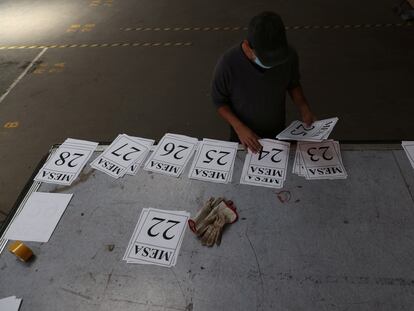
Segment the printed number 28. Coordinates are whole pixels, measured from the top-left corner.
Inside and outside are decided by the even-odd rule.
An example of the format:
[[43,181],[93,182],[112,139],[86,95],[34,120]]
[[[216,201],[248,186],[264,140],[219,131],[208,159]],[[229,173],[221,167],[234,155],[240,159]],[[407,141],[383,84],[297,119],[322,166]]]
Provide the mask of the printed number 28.
[[70,152],[62,152],[59,156],[59,160],[58,158],[55,162],[55,165],[60,166],[64,165],[68,159],[72,156],[73,156],[73,160],[72,158],[67,164],[68,167],[72,168],[78,165],[78,163],[75,164],[74,161],[85,155],[81,153],[75,153],[71,154]]
[[179,221],[169,220],[168,220],[164,218],[154,217],[151,219],[156,221],[156,223],[149,228],[147,232],[148,236],[152,237],[156,237],[157,236],[161,233],[158,229],[158,231],[155,230],[155,227],[164,222],[168,223],[166,224],[172,223],[172,225],[167,228],[167,229],[163,231],[162,236],[165,240],[170,240],[174,238],[176,236],[174,235],[169,236],[168,234],[167,234],[169,230],[173,228],[175,226],[180,223]]

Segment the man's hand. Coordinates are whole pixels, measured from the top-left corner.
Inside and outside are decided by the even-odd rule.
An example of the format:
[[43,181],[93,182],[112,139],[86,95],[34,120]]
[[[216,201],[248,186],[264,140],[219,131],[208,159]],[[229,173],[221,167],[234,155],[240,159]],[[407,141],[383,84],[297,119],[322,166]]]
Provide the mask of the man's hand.
[[302,120],[308,127],[312,125],[311,124],[317,120],[317,119],[314,114],[309,110],[311,109],[306,108],[301,111],[302,119]]
[[235,127],[234,129],[236,132],[238,136],[240,141],[244,146],[244,147],[249,149],[254,153],[256,153],[260,151],[262,147],[258,140],[260,139],[251,129],[244,125],[240,125],[239,127]]
[[315,116],[313,114],[310,109],[307,101],[304,94],[301,86],[296,87],[296,88],[289,90],[289,93],[291,97],[293,102],[297,105],[300,111],[302,117],[302,121],[308,126],[310,126],[313,122],[317,120]]

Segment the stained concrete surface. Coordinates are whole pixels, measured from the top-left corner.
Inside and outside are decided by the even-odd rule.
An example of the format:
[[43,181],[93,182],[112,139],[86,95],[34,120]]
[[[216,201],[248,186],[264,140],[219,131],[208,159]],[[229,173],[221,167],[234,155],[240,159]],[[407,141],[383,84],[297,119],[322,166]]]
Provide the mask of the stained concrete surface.
[[[350,1],[336,2],[319,0],[314,2],[296,1],[220,1],[198,2],[186,0],[172,3],[168,1],[113,1],[111,6],[105,6],[104,0],[96,7],[89,7],[91,1],[38,1],[1,1],[0,8],[0,46],[44,44],[66,44],[131,42],[191,42],[191,46],[162,47],[65,48],[47,50],[33,69],[18,84],[0,105],[0,217],[7,213],[35,166],[51,145],[62,142],[67,137],[83,138],[97,141],[110,141],[121,132],[158,139],[166,132],[176,132],[198,137],[227,138],[229,128],[217,117],[209,97],[210,78],[216,61],[221,53],[244,38],[245,30],[225,31],[184,31],[184,27],[242,27],[247,25],[252,14],[265,10],[276,10],[282,15],[287,26],[388,24],[392,26],[327,29],[288,29],[289,40],[299,51],[303,86],[314,110],[319,118],[337,116],[341,119],[331,137],[343,140],[389,140],[414,139],[412,92],[414,61],[412,57],[414,51],[413,26],[396,26],[401,22],[391,9],[396,1]],[[4,92],[40,50],[36,49],[17,49],[13,50],[0,50],[0,93]],[[124,31],[135,27],[180,27],[180,30],[156,31]],[[66,32],[71,25],[92,25],[90,31]],[[287,121],[298,118],[296,108],[288,102]],[[47,72],[62,62],[65,66],[61,72]],[[3,128],[5,123],[19,121],[18,128]],[[43,66],[49,69],[37,75],[34,70]]]
[[[89,311],[120,310],[183,311],[240,310],[345,311],[401,311],[414,309],[414,273],[412,267],[414,255],[413,201],[414,171],[406,170],[407,160],[402,150],[362,148],[358,151],[343,144],[343,158],[349,177],[344,180],[320,180],[308,181],[296,175],[288,174],[284,189],[291,197],[287,200],[279,200],[280,190],[239,184],[245,153],[241,151],[237,154],[232,182],[224,185],[187,179],[188,166],[180,179],[141,170],[136,176],[129,176],[116,180],[87,166],[78,181],[68,187],[42,183],[39,191],[75,194],[48,243],[27,242],[38,257],[29,265],[24,265],[7,252],[0,256],[0,296],[18,295],[24,298],[21,310],[82,310]],[[149,206],[169,210],[185,210],[194,215],[202,203],[210,197],[222,194],[236,203],[240,218],[224,232],[221,245],[213,248],[204,247],[190,231],[186,231],[176,266],[169,268],[146,265],[127,264],[121,260],[142,209]],[[294,152],[290,156],[289,172],[292,167]]]

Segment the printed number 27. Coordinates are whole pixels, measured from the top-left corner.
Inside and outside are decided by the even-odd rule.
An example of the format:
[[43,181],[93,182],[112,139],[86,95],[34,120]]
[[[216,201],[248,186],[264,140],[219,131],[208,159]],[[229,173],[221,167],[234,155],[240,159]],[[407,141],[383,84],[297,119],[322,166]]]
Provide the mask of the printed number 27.
[[180,223],[179,221],[169,220],[168,220],[164,218],[154,217],[151,219],[156,221],[156,223],[149,228],[147,232],[148,236],[153,237],[159,236],[158,235],[162,232],[153,232],[153,229],[158,225],[166,221],[167,225],[168,223],[172,223],[172,225],[167,228],[162,234],[162,237],[166,240],[170,240],[174,238],[176,236],[174,235],[170,235],[172,236],[167,235],[168,231],[175,226]]
[[[134,147],[130,147],[130,148],[132,151],[125,153],[122,158],[123,158],[124,161],[129,161],[133,159],[131,158],[127,158],[127,156],[140,151],[141,150]],[[128,142],[117,149],[111,152],[114,155],[120,157],[118,156],[122,156],[122,154],[118,153],[117,152],[124,148],[124,147],[128,145]]]

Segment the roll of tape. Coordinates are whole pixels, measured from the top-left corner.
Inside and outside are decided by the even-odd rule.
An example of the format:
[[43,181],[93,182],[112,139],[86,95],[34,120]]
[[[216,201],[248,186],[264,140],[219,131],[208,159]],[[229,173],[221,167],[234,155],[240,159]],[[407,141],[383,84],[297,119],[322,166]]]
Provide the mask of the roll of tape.
[[20,241],[14,241],[9,247],[9,251],[14,254],[17,258],[24,262],[27,262],[33,255],[33,254],[32,250],[23,243]]

